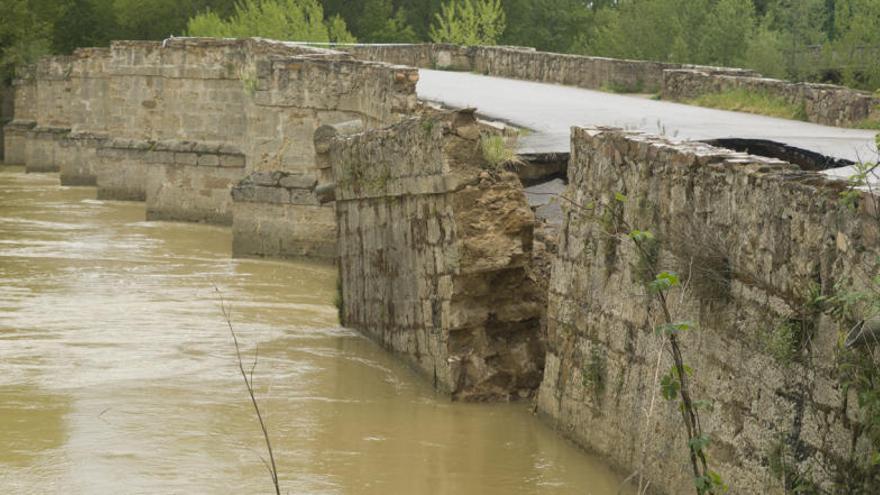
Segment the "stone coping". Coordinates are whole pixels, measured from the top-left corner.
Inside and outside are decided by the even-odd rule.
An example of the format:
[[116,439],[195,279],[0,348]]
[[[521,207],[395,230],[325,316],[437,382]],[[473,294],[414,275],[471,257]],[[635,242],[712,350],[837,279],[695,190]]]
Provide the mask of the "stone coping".
[[716,77],[722,79],[728,79],[732,81],[741,80],[760,82],[770,85],[789,86],[799,88],[806,88],[816,90],[827,91],[844,92],[876,99],[880,104],[880,98],[877,98],[873,93],[844,86],[824,83],[800,82],[795,82],[781,79],[765,77],[757,73],[750,75],[746,73],[742,74],[719,72],[711,71],[699,66],[692,66],[679,69],[668,69],[664,72],[674,73],[691,74],[698,74]]
[[315,191],[318,181],[314,175],[302,174],[297,174],[281,171],[262,171],[250,174],[232,188],[232,199],[237,202],[307,205],[320,206],[321,202],[317,198]]
[[3,129],[7,131],[16,130],[23,131],[30,130],[36,127],[36,121],[32,120],[20,120],[14,119],[6,124]]
[[788,183],[792,189],[808,194],[829,194],[836,196],[841,192],[849,190],[850,184],[846,180],[817,171],[804,170],[798,166],[788,162],[774,158],[752,155],[696,141],[675,140],[642,132],[604,126],[580,127],[572,127],[572,142],[595,139],[603,135],[619,136],[621,141],[640,150],[635,156],[657,157],[657,161],[663,163],[674,163],[684,167],[719,167],[764,180],[773,180]]
[[119,158],[134,155],[148,164],[235,168],[244,168],[246,164],[246,159],[244,154],[236,148],[225,144],[187,141],[152,141],[121,139],[111,139],[98,149],[99,156],[110,158]]
[[105,132],[101,132],[82,130],[75,130],[70,132],[67,138],[71,140],[105,140],[110,139],[110,134]]
[[68,134],[72,130],[68,127],[56,126],[42,126],[38,125],[32,128],[28,131],[33,135],[45,136],[49,135],[60,136]]

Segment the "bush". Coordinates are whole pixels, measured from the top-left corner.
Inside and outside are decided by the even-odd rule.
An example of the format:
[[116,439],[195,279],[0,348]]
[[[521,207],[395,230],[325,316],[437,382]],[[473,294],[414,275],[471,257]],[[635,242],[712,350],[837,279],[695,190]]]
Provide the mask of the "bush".
[[465,45],[495,45],[505,30],[506,24],[506,16],[502,6],[500,0],[450,0],[442,5],[439,13],[435,15],[435,21],[430,30],[430,37],[434,42],[443,43],[453,43]]

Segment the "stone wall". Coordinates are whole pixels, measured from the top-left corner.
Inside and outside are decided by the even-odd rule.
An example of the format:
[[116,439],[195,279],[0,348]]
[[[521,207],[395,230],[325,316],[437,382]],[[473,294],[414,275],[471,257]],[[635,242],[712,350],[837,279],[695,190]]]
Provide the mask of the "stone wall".
[[242,179],[246,161],[244,154],[235,148],[227,145],[198,144],[189,142],[158,142],[144,154],[144,161],[149,164],[146,168],[145,180],[146,220],[163,220],[201,222],[225,225],[232,225],[231,188]]
[[[639,257],[617,218],[621,215],[632,228],[652,231],[659,242],[658,266],[681,275],[683,288],[669,295],[675,321],[693,321],[698,327],[680,336],[686,363],[693,368],[691,383],[695,399],[708,400],[712,407],[700,411],[704,431],[710,436],[709,463],[730,486],[730,493],[789,493],[796,487],[818,486],[830,493],[847,493],[856,481],[853,459],[865,460],[870,443],[860,424],[862,417],[855,391],[842,385],[842,335],[852,323],[838,323],[817,304],[816,294],[831,295],[850,287],[864,287],[878,270],[878,220],[866,193],[854,211],[841,204],[839,194],[847,185],[777,160],[754,157],[696,143],[678,144],[640,134],[604,129],[574,129],[567,195],[579,208],[564,202],[566,214],[550,284],[548,319],[548,351],[538,410],[564,433],[629,473],[640,468],[656,490],[668,494],[693,492],[683,421],[676,401],[663,401],[656,383],[672,363],[654,329],[660,317],[639,276]],[[780,485],[783,475],[788,481],[787,491]]]
[[10,85],[6,85],[0,82],[0,163],[6,162],[5,153],[5,134],[3,128],[13,120],[14,108],[14,88]]
[[[403,64],[424,68],[468,71],[493,76],[567,85],[591,89],[601,89],[626,92],[659,92],[663,83],[663,70],[691,67],[677,64],[542,52],[530,48],[497,46],[474,46],[470,47],[445,44],[416,44],[412,45],[358,45],[341,48],[360,58]],[[702,67],[703,70],[718,73],[756,76],[755,71],[731,68]]]
[[[253,174],[242,182],[234,197],[233,251],[236,256],[308,257],[331,260],[336,256],[333,205],[319,205],[314,190],[319,174],[314,138],[316,130],[323,126],[356,120],[367,129],[395,122],[417,109],[415,91],[418,74],[415,68],[352,60],[346,54],[334,53],[329,61],[306,57],[275,61],[269,66],[260,69],[255,100],[259,108],[252,120],[253,127],[266,129],[265,135],[283,128],[283,138],[258,144],[251,154],[260,160],[248,169]],[[267,177],[276,177],[280,182],[266,183]],[[275,188],[270,194],[266,188]]]
[[59,160],[65,156],[61,149],[61,144],[66,135],[70,131],[71,115],[70,107],[72,86],[69,77],[73,60],[70,56],[52,56],[41,59],[34,67],[34,86],[31,102],[34,119],[37,125],[25,133],[24,162],[27,172],[59,172]]
[[[347,54],[255,39],[233,40],[173,39],[162,43],[116,42],[111,49],[112,100],[111,127],[121,135],[133,138],[134,151],[126,156],[138,156],[141,141],[170,140],[190,142],[202,147],[221,143],[242,152],[245,164],[238,168],[193,168],[185,164],[146,167],[134,161],[121,162],[130,170],[119,172],[112,161],[102,164],[100,170],[125,177],[144,177],[144,194],[131,194],[130,186],[115,188],[116,177],[98,179],[99,195],[113,198],[112,186],[128,198],[146,197],[150,218],[169,218],[232,223],[233,210],[230,187],[256,171],[276,171],[296,174],[316,174],[312,135],[319,125],[359,118],[375,126],[415,107],[416,70],[353,60]],[[271,238],[258,242],[252,236],[251,228],[279,222],[276,203],[260,204],[259,197],[247,200],[233,234],[237,254],[275,255]],[[324,229],[327,214],[313,211],[314,205],[306,204],[299,210],[283,217],[286,228],[301,220],[307,221],[287,235],[305,234],[312,227]],[[321,232],[313,234],[323,240]]]
[[59,154],[55,157],[60,175],[60,181],[62,185],[71,186],[97,186],[97,172],[99,160],[98,151],[109,140],[109,134],[85,131],[71,131],[60,142]]
[[70,130],[68,127],[48,127],[39,126],[28,129],[25,133],[24,163],[27,173],[47,173],[60,172],[59,162],[65,155],[62,144]]
[[[276,171],[316,175],[313,131],[323,124],[359,119],[369,127],[392,122],[416,108],[415,86],[418,76],[415,69],[355,60],[349,54],[260,39],[231,40],[175,38],[160,42],[116,41],[107,49],[79,49],[71,56],[42,58],[31,75],[18,81],[16,120],[7,126],[13,156],[26,164],[28,171],[60,171],[63,185],[96,185],[102,199],[147,200],[148,217],[230,223],[232,214],[231,187],[253,171]],[[223,161],[231,149],[241,164],[234,167],[202,165],[201,161]],[[255,222],[269,221],[275,207],[267,203],[265,215],[258,215],[255,201],[247,208]],[[187,150],[200,150],[192,164]],[[308,211],[296,215],[310,217]]]
[[333,205],[322,205],[318,199],[315,190],[317,179],[315,175],[306,175],[278,171],[274,172],[255,172],[236,185],[232,192],[234,203],[233,256],[267,256],[284,258],[301,257],[332,261],[336,259],[336,226]]
[[712,73],[700,70],[690,69],[686,70],[668,70],[664,72],[662,98],[674,100],[685,100],[695,98],[705,94],[721,93],[734,90],[743,90],[749,92],[762,93],[781,98],[791,104],[803,109],[806,120],[819,124],[846,127],[854,126],[866,120],[880,121],[880,98],[872,94],[840,86],[824,84],[799,83],[767,78]]
[[17,79],[13,80],[11,90],[13,94],[13,120],[4,126],[4,161],[11,164],[24,165],[26,160],[26,141],[28,131],[36,125],[34,112],[36,92],[36,82],[33,66],[20,69]]
[[[96,163],[94,171],[96,175],[97,198],[104,200],[135,201],[146,201],[146,182],[148,162],[147,157],[155,142],[139,140],[119,139],[109,139],[96,150]],[[153,155],[152,159],[157,161],[158,157]]]
[[280,171],[251,173],[233,189],[234,209],[233,236],[233,255],[238,256],[266,256],[280,258],[311,258],[335,262],[337,252],[335,215],[331,197],[324,201],[319,195],[319,186],[332,194],[335,188],[329,154],[331,144],[336,137],[363,132],[364,122],[360,119],[336,124],[326,124],[315,130],[313,142],[315,154],[314,165],[308,173],[297,174]]
[[538,288],[529,277],[534,219],[516,175],[505,171],[488,172],[479,147],[481,130],[472,113],[461,112],[409,119],[395,126],[336,140],[330,150],[335,178],[342,305],[340,311],[343,324],[358,329],[403,356],[434,381],[435,386],[458,399],[481,400],[529,396],[540,380],[543,358],[538,326],[542,310]]

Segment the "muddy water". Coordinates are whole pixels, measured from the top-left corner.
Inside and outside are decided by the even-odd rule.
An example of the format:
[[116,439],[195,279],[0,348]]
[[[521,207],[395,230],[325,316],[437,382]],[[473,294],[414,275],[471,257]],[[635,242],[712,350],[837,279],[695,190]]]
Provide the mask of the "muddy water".
[[20,168],[0,167],[0,494],[246,494],[270,492],[269,479],[261,463],[263,444],[234,359],[234,350],[220,310],[215,285],[231,307],[233,323],[248,357],[259,354],[253,377],[276,450],[284,491],[293,494],[492,494],[543,493],[616,494],[619,481],[602,464],[574,448],[533,417],[523,405],[456,405],[434,394],[424,381],[368,340],[338,326],[333,302],[335,277],[334,269],[310,264],[230,259],[229,229],[183,224],[144,222],[143,204],[96,202],[94,188],[59,188],[56,175],[25,175]]

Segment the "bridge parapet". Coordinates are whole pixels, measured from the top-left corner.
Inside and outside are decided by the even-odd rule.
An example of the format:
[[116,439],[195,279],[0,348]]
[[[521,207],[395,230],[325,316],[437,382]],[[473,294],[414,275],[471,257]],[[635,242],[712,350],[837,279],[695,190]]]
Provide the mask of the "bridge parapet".
[[[609,128],[574,129],[565,215],[550,284],[548,312],[548,355],[538,401],[539,412],[578,442],[629,472],[640,470],[661,493],[684,493],[694,488],[678,401],[663,404],[655,377],[670,367],[665,339],[654,332],[663,322],[640,268],[646,266],[624,225],[652,233],[657,242],[656,267],[679,274],[682,284],[670,292],[675,321],[692,321],[692,330],[679,334],[685,362],[694,372],[688,379],[693,400],[709,400],[714,406],[699,411],[703,430],[711,441],[706,451],[711,465],[735,493],[763,493],[783,487],[785,477],[797,472],[803,482],[829,493],[851,491],[852,483],[872,483],[870,455],[876,448],[862,424],[865,412],[843,379],[852,359],[866,359],[871,370],[877,366],[876,337],[868,334],[852,339],[858,318],[871,318],[871,308],[863,307],[839,319],[829,307],[821,307],[821,296],[836,297],[856,291],[876,291],[871,279],[878,274],[878,199],[865,191],[849,206],[840,201],[849,184],[782,161]],[[801,452],[785,459],[791,465],[782,473],[767,465],[768,452]],[[844,349],[844,340],[853,340],[868,349]],[[652,416],[647,418],[648,404],[657,399]]]
[[805,120],[815,123],[832,126],[847,127],[856,126],[867,121],[880,121],[880,97],[870,93],[836,85],[808,83],[794,83],[782,80],[745,75],[714,73],[699,69],[664,70],[662,93],[663,99],[678,100],[685,100],[709,94],[730,92],[739,90],[754,94],[765,94],[780,99],[801,110]]
[[423,68],[474,72],[486,75],[573,86],[577,87],[625,92],[659,92],[663,82],[663,71],[671,69],[696,68],[714,73],[757,76],[756,71],[734,68],[699,66],[638,60],[632,60],[537,51],[531,48],[503,46],[465,46],[450,44],[387,44],[383,45],[351,45],[337,47],[360,58],[409,65]]

